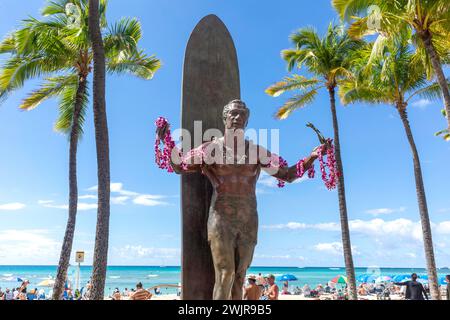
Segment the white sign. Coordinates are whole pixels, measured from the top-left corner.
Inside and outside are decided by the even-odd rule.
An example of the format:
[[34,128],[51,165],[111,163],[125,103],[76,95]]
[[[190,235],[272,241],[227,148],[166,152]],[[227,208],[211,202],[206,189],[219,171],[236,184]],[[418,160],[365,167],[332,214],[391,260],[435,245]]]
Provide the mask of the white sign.
[[81,263],[84,262],[84,255],[85,255],[84,251],[77,251],[76,254],[76,261],[77,263]]

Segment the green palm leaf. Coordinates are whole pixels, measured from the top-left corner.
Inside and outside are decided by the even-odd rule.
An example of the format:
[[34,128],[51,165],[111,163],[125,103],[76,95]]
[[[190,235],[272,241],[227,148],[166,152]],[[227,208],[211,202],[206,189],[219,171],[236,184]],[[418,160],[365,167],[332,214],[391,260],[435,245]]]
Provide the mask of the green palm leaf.
[[272,97],[277,97],[284,93],[284,92],[299,89],[301,90],[317,85],[320,81],[314,78],[308,79],[303,76],[299,75],[293,75],[289,77],[285,77],[283,81],[278,82],[267,88],[265,92],[269,95],[274,96]]
[[[59,114],[54,126],[55,130],[63,133],[69,135],[72,129],[74,109],[78,85],[77,84],[73,85],[69,85],[65,86],[60,95],[60,100],[58,106]],[[86,89],[82,97],[82,107],[78,121],[78,131],[80,138],[83,134],[83,130],[87,108],[89,100],[89,95]],[[88,83],[85,85],[88,86]]]
[[317,89],[319,88],[315,88],[302,94],[296,95],[291,98],[276,112],[275,117],[281,120],[285,119],[294,111],[298,109],[303,107],[312,102],[317,94]]
[[107,68],[108,72],[113,73],[129,73],[141,78],[149,80],[152,79],[156,71],[160,68],[161,64],[160,60],[153,56],[148,57],[141,50],[140,52],[136,52],[131,55],[124,54],[124,52],[115,59],[109,60],[107,63]]
[[46,82],[43,83],[39,89],[32,92],[28,96],[22,103],[19,107],[20,108],[28,111],[33,109],[46,100],[53,97],[58,96],[65,90],[67,90],[67,87],[76,87],[78,82],[78,75],[69,75],[65,76],[61,76],[46,79]]

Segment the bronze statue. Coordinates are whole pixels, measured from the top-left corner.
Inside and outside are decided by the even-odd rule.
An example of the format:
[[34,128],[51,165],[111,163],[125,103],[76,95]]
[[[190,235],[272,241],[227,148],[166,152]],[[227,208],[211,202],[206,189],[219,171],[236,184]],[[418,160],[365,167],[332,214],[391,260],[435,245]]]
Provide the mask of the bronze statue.
[[[181,161],[176,150],[172,154],[171,164],[175,172],[179,174],[187,174],[195,172],[201,172],[208,177],[213,187],[214,192],[211,201],[208,222],[208,240],[212,254],[215,272],[215,283],[213,295],[213,300],[241,300],[246,272],[251,263],[257,239],[258,220],[255,188],[261,169],[274,177],[286,182],[294,182],[297,178],[297,166],[271,168],[266,161],[272,157],[271,152],[262,147],[254,144],[245,138],[244,131],[249,119],[249,110],[242,100],[233,100],[224,107],[223,114],[223,119],[225,126],[225,132],[224,136],[205,143],[191,152],[191,157],[186,160],[187,164],[184,168],[180,165]],[[318,157],[317,147],[304,162],[305,172]],[[157,133],[162,141],[169,126],[157,129]],[[198,156],[206,150],[210,152],[199,161]],[[217,161],[211,162],[211,157]]]

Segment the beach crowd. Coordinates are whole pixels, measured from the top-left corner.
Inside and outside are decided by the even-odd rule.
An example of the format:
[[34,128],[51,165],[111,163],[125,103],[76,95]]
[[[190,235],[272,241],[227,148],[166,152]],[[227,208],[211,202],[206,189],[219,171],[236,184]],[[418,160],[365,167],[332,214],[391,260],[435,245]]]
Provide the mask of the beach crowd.
[[[293,295],[298,296],[302,295],[305,298],[329,300],[344,300],[348,299],[348,289],[346,284],[340,284],[330,281],[325,285],[319,284],[313,288],[306,284],[302,287],[289,287],[289,281],[284,281],[281,290],[275,282],[275,276],[271,274],[264,276],[260,273],[257,275],[248,275],[246,283],[243,287],[243,300],[278,300],[281,295]],[[375,298],[379,300],[389,300],[392,296],[396,296],[401,299],[412,300],[420,300],[429,299],[429,288],[427,284],[419,282],[417,274],[413,273],[409,280],[400,282],[364,282],[359,284],[357,292],[359,300],[366,300],[371,298]],[[46,293],[44,289],[28,288],[30,283],[25,278],[20,286],[12,289],[7,288],[3,291],[0,287],[0,300],[47,300],[51,299],[51,295]],[[112,300],[150,300],[152,297],[161,295],[161,291],[158,286],[148,289],[144,289],[143,284],[139,281],[134,288],[125,288],[122,292],[117,287],[108,298]],[[89,300],[91,285],[89,280],[84,288],[73,290],[70,282],[66,280],[65,289],[63,295],[63,300]],[[442,298],[450,301],[450,274],[445,277],[447,285],[442,285],[441,290]],[[181,297],[181,285],[177,286],[177,297]]]

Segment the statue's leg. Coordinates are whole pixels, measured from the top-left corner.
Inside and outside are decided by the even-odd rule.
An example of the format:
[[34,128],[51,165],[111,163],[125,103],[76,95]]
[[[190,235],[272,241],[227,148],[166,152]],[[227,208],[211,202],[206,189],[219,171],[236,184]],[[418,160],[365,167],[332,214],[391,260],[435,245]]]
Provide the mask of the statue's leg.
[[240,221],[236,221],[236,226],[239,230],[236,240],[236,252],[235,250],[236,262],[235,279],[233,284],[232,295],[233,300],[242,300],[243,291],[243,287],[247,270],[252,262],[254,251],[257,241],[258,219],[257,213],[256,198],[248,198],[243,200],[239,208],[239,213]]
[[246,273],[252,261],[255,246],[257,242],[245,243],[240,240],[236,250],[236,266],[235,277],[232,290],[232,300],[242,300],[243,292],[243,287],[245,280]]
[[235,275],[234,246],[234,241],[230,241],[226,236],[212,230],[209,230],[209,240],[215,271],[215,282],[213,294],[213,300],[231,300],[231,291]]

